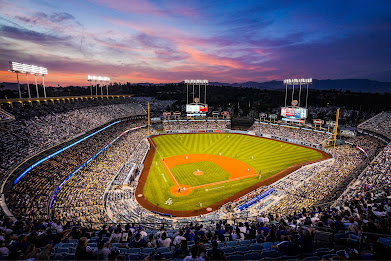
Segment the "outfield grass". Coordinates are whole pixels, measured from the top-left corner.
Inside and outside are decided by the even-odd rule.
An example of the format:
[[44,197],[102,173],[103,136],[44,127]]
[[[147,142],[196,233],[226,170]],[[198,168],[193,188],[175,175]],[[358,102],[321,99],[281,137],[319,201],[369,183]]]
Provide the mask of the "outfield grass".
[[[220,155],[239,160],[254,169],[257,173],[261,172],[261,178],[265,179],[293,165],[322,158],[320,153],[311,149],[281,142],[252,136],[235,134],[211,134],[173,134],[154,137],[157,148],[144,189],[144,197],[152,203],[162,208],[173,210],[192,210],[200,208],[200,201],[206,207],[240,191],[260,181],[258,177],[254,177],[217,185],[196,189],[186,196],[176,196],[170,193],[170,188],[174,185],[160,159],[178,155],[201,154],[207,154]],[[179,184],[185,184],[191,186],[207,184],[228,179],[229,174],[213,162],[203,161],[199,162],[174,166],[171,170]],[[201,176],[194,176],[192,172],[198,169],[204,171],[205,175]],[[170,206],[164,203],[170,198],[174,201]]]

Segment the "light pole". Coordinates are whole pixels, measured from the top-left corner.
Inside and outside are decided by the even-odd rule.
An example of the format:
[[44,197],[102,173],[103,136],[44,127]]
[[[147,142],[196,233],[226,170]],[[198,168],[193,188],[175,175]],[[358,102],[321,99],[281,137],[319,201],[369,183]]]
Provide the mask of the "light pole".
[[42,79],[44,94],[45,99],[47,96],[46,97],[46,92],[44,78],[44,74],[42,74]]
[[37,94],[37,98],[39,98],[39,92],[37,82],[36,74],[34,74],[35,80],[36,90]]
[[21,99],[22,98],[21,95],[20,83],[19,82],[18,72],[16,72],[18,85],[19,98]]
[[26,75],[27,85],[28,91],[29,99],[31,99],[31,95],[30,90],[28,78],[28,74],[26,71]]

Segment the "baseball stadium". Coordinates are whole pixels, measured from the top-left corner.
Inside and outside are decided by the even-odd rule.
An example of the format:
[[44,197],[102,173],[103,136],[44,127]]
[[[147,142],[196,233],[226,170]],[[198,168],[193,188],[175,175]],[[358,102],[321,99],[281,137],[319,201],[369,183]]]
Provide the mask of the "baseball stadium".
[[127,261],[292,260],[391,260],[391,74],[389,58],[391,54],[391,1],[303,1],[168,1],[150,0],[128,1],[91,0],[87,1],[0,0],[0,37],[0,260],[110,260]]
[[[335,211],[354,199],[360,191],[369,189],[364,181],[371,180],[377,193],[374,198],[384,198],[389,187],[388,170],[389,133],[377,129],[375,124],[388,124],[389,112],[382,112],[358,125],[358,133],[338,131],[339,109],[337,109],[334,120],[313,119],[312,124],[305,121],[308,114],[307,100],[299,97],[291,101],[292,84],[311,85],[311,79],[288,79],[283,82],[285,95],[279,115],[261,112],[248,128],[234,128],[234,122],[229,111],[209,111],[205,93],[209,82],[205,80],[185,80],[180,88],[189,89],[193,83],[199,85],[199,92],[189,92],[185,111],[153,111],[161,117],[150,118],[151,109],[165,101],[133,97],[129,95],[76,97],[40,104],[37,97],[34,104],[23,99],[7,100],[2,110],[4,140],[3,159],[10,159],[3,166],[2,209],[6,219],[15,222],[22,219],[43,226],[51,225],[48,231],[63,229],[57,236],[67,236],[68,244],[55,237],[56,246],[50,253],[50,258],[57,260],[75,257],[76,245],[81,240],[69,236],[82,230],[90,235],[87,245],[92,248],[97,247],[100,242],[132,260],[160,256],[173,259],[176,247],[171,240],[169,247],[139,244],[141,235],[149,234],[153,240],[156,233],[164,233],[167,239],[181,238],[189,248],[199,244],[199,239],[190,239],[192,231],[216,231],[214,236],[226,257],[238,259],[254,258],[267,259],[269,255],[279,259],[283,256],[273,248],[279,244],[279,240],[270,241],[251,229],[282,216],[297,222],[310,213],[314,217],[325,214],[313,214],[319,211]],[[337,236],[334,231],[313,234],[323,240],[317,246],[347,247],[344,241],[328,241],[329,235]],[[27,130],[20,126],[27,121],[30,126],[47,126],[43,128],[30,128],[25,139],[19,139]],[[135,237],[112,239],[115,235],[134,234]],[[73,119],[74,125],[52,123]],[[298,251],[295,256],[305,258],[306,253]],[[101,237],[108,226],[114,229]],[[336,250],[327,247],[325,251],[336,254]],[[302,218],[292,217],[292,213],[300,213]],[[66,133],[54,128],[69,128]],[[20,147],[21,142],[27,142],[28,146]],[[88,119],[88,125],[78,119]],[[234,232],[230,226],[238,227]],[[219,235],[221,229],[226,232]]]

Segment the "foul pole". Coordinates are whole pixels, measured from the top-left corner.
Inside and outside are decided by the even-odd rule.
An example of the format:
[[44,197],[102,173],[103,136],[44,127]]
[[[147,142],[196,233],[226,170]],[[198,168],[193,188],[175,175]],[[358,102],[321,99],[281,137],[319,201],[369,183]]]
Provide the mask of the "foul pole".
[[150,104],[148,101],[148,137],[150,134]]
[[337,133],[338,127],[339,113],[340,108],[337,109],[336,117],[336,121],[335,125],[334,134],[333,140],[334,140],[333,157],[334,157],[335,148],[336,142]]

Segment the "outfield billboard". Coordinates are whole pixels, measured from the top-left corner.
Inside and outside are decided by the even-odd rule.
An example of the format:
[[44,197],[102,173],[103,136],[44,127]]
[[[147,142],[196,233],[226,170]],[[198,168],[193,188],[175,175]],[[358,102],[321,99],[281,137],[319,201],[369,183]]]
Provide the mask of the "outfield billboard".
[[187,113],[187,117],[206,117],[206,113]]
[[308,114],[308,113],[307,109],[299,107],[282,107],[281,110],[281,116],[286,118],[293,119],[306,119]]

